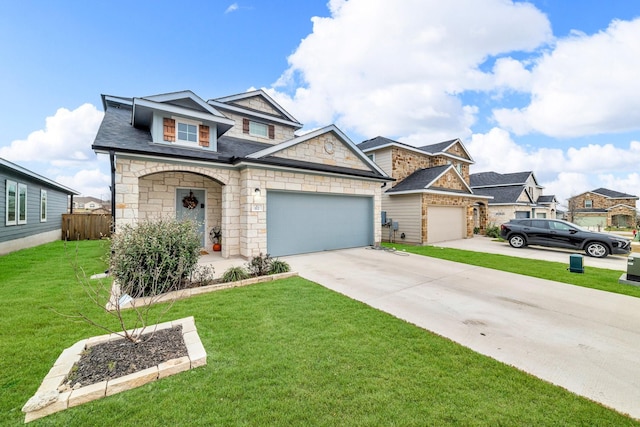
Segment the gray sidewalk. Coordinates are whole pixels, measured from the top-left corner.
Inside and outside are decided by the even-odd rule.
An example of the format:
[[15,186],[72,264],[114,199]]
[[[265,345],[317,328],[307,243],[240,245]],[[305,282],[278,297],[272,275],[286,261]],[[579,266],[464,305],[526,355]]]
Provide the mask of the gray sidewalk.
[[640,299],[462,264],[404,253],[394,254],[386,251],[357,248],[345,250],[293,256],[283,258],[303,277],[457,342],[476,351],[636,418],[640,418]]

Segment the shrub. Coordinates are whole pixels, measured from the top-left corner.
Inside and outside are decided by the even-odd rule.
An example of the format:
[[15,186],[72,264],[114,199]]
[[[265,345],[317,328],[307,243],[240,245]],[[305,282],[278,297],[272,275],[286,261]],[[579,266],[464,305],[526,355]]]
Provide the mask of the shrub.
[[288,263],[287,262],[276,259],[272,260],[269,272],[269,274],[276,274],[285,273],[290,271],[290,267]]
[[123,292],[135,298],[143,296],[157,295],[173,289],[190,276],[196,266],[201,244],[197,229],[197,224],[192,221],[181,221],[167,218],[163,219],[143,221],[134,226],[125,225],[112,237],[110,268],[110,272],[119,283]]
[[196,265],[191,274],[190,283],[187,283],[188,287],[197,286],[206,286],[215,283],[215,270],[213,266],[208,266]]
[[250,275],[255,276],[261,276],[269,274],[273,260],[269,254],[263,255],[261,252],[258,256],[254,257],[248,262],[247,267]]
[[486,236],[489,237],[496,238],[500,238],[500,227],[495,225],[488,225],[486,231]]
[[249,278],[249,274],[244,268],[239,266],[229,268],[225,271],[222,277],[222,281],[226,283],[227,282],[233,282],[243,280]]

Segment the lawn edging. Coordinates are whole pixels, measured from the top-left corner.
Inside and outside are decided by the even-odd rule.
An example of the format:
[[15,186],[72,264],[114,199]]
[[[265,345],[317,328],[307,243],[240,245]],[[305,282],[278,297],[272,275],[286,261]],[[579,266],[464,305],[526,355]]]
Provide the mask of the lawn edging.
[[[169,302],[198,295],[206,294],[212,292],[266,282],[298,276],[298,272],[286,272],[277,274],[267,275],[254,277],[238,281],[222,283],[168,292],[159,296],[136,298],[119,305],[119,309],[126,309],[164,302]],[[117,302],[122,296],[119,285],[115,280],[111,289],[111,297],[109,301],[106,305],[106,310],[111,311],[116,310]]]
[[75,363],[79,361],[83,352],[87,349],[102,343],[123,339],[121,335],[113,333],[81,340],[62,352],[36,392],[25,404],[22,409],[25,414],[25,424],[32,421],[57,412],[95,400],[141,386],[150,382],[207,364],[207,355],[196,328],[194,318],[192,316],[151,326],[147,329],[163,330],[182,325],[183,340],[187,348],[188,356],[169,360],[150,368],[117,378],[70,390],[66,390],[63,384]]

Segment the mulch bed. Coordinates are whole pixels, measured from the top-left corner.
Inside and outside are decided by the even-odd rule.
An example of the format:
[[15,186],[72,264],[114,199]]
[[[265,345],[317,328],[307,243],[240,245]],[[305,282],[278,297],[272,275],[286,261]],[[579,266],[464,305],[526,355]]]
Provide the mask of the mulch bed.
[[74,366],[65,383],[70,388],[83,387],[103,381],[117,378],[155,366],[163,362],[189,355],[182,334],[182,325],[169,329],[165,329],[142,335],[142,342],[136,343],[123,339],[102,343],[87,349],[80,359]]

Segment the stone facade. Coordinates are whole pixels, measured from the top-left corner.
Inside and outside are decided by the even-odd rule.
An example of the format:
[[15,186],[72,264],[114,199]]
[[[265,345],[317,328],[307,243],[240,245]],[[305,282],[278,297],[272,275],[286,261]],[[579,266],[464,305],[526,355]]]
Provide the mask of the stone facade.
[[[235,169],[215,167],[205,164],[181,164],[157,161],[141,160],[119,156],[116,171],[116,222],[118,226],[165,215],[175,217],[176,188],[205,189],[207,206],[205,231],[218,224],[222,230],[222,257],[238,255],[249,258],[267,252],[267,216],[266,199],[270,190],[340,194],[364,195],[374,197],[374,219],[380,218],[380,182],[258,168]],[[381,236],[379,222],[374,220],[374,241],[379,243]]]
[[392,149],[392,171],[387,171],[396,181],[392,185],[394,186],[418,170],[432,167],[431,156],[404,149],[394,146]]
[[265,99],[260,96],[255,96],[243,99],[236,102],[237,105],[257,111],[260,111],[269,114],[279,116],[281,113],[271,106]]
[[[425,243],[429,241],[427,220],[428,216],[427,213],[430,206],[453,206],[466,208],[465,215],[467,219],[466,224],[466,233],[465,237],[469,238],[473,237],[475,224],[474,217],[474,205],[477,201],[477,199],[463,196],[457,196],[433,194],[425,193],[422,197],[422,219],[423,223],[422,230],[422,242]],[[483,216],[486,217],[486,209],[481,207],[479,215],[477,216],[478,220],[481,220]]]
[[327,133],[319,136],[276,153],[275,152],[274,157],[292,159],[311,159],[316,163],[321,163],[326,165],[348,167],[360,170],[368,170],[371,168],[366,164],[351,150],[341,142],[338,139],[333,133]]
[[[591,192],[587,192],[569,199],[569,221],[574,222],[579,222],[580,217],[588,218],[589,217],[606,217],[606,228],[620,224],[616,217],[625,217],[623,222],[630,225],[635,224],[635,220],[637,213],[635,207],[637,198],[610,198],[600,194]],[[591,209],[606,210],[606,212],[579,212],[584,209]],[[592,202],[589,208],[587,203],[588,201]]]

